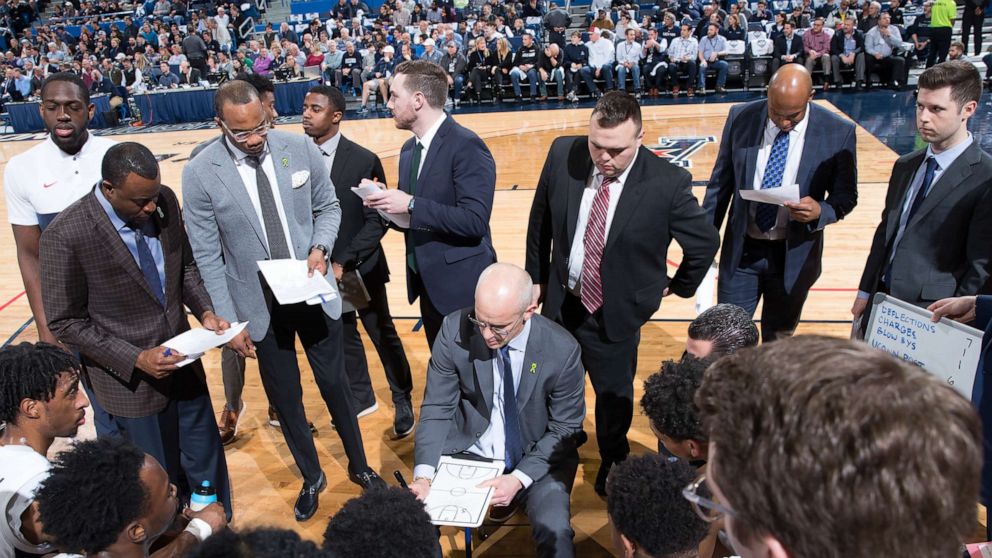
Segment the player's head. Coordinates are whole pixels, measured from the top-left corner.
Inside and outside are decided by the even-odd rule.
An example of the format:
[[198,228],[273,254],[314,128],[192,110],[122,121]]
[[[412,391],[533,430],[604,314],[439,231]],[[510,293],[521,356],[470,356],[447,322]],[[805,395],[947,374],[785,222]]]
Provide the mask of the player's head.
[[11,427],[27,432],[34,432],[47,439],[75,436],[78,428],[84,423],[84,415],[88,402],[79,383],[79,362],[70,354],[53,345],[40,342],[34,344],[22,343],[0,349],[0,421]]
[[331,519],[325,531],[324,548],[339,557],[416,558],[435,558],[440,552],[436,531],[424,506],[409,490],[395,487],[367,491],[362,496],[349,500]]
[[74,155],[79,151],[88,139],[88,124],[95,112],[95,106],[91,104],[88,89],[80,77],[72,73],[56,73],[47,78],[41,88],[41,103],[39,110],[46,129],[53,143],[63,152]]

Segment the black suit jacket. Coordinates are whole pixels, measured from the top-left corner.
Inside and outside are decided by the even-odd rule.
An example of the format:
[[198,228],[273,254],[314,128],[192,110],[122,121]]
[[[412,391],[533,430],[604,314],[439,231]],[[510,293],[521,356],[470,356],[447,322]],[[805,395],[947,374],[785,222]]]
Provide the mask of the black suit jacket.
[[[830,44],[831,55],[841,55],[844,53],[845,41],[845,37],[846,33],[842,31],[838,31],[832,36]],[[864,34],[859,30],[855,29],[853,33],[853,37],[855,41],[855,53],[864,53]]]
[[[805,223],[790,220],[787,228],[785,268],[783,272],[786,289],[790,292],[801,292],[809,289],[820,275],[824,228],[841,219],[853,210],[857,202],[856,131],[854,124],[811,102],[807,116],[808,122],[801,160],[796,178],[800,191],[800,197],[810,196],[821,204],[821,215],[818,221]],[[725,125],[718,155],[707,189],[704,206],[715,227],[720,228],[729,212],[720,261],[720,278],[731,278],[738,268],[748,227],[750,203],[740,197],[740,189],[752,189],[758,155],[768,119],[767,99],[732,106]]]
[[[892,296],[922,307],[942,298],[989,293],[988,279],[992,246],[992,158],[981,149],[976,140],[942,173],[907,226],[895,253],[890,290]],[[896,234],[906,193],[926,154],[925,148],[902,157],[895,163],[889,184],[885,205],[859,286],[861,291],[875,293]]]
[[377,281],[383,283],[388,282],[388,268],[380,243],[387,229],[386,224],[375,209],[364,207],[361,198],[350,190],[359,184],[362,179],[375,179],[385,184],[384,171],[379,157],[369,150],[353,142],[342,135],[336,151],[330,177],[335,187],[342,214],[341,223],[330,258],[348,271],[357,269],[365,282]]
[[776,37],[773,42],[774,47],[773,56],[778,59],[785,55],[796,55],[802,58],[804,47],[802,37],[797,33],[793,33],[793,37],[791,44],[787,44],[784,34],[782,34]]
[[181,85],[184,84],[197,85],[201,79],[199,70],[195,68],[191,68],[189,75],[182,73],[179,74],[179,82]]
[[[665,287],[681,297],[692,296],[705,275],[719,247],[718,234],[692,194],[690,173],[659,158],[642,146],[626,180],[611,224],[602,259],[601,271],[604,299],[602,314],[606,335],[612,340],[620,340],[635,334],[659,307]],[[531,211],[527,235],[526,268],[535,283],[548,285],[542,314],[559,322],[568,280],[568,260],[575,231],[582,194],[593,168],[586,135],[556,138],[550,149],[538,185]],[[667,250],[673,238],[683,248],[683,258],[673,278],[668,277]]]

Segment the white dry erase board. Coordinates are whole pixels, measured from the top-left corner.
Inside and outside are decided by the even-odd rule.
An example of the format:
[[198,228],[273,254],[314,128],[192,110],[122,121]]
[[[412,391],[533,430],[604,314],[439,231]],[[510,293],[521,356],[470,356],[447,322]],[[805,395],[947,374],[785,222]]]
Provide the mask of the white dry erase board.
[[983,332],[973,328],[945,318],[937,323],[931,321],[932,312],[878,292],[874,297],[865,341],[874,348],[881,349],[902,359],[915,363],[935,375],[945,380],[970,401],[980,355]]

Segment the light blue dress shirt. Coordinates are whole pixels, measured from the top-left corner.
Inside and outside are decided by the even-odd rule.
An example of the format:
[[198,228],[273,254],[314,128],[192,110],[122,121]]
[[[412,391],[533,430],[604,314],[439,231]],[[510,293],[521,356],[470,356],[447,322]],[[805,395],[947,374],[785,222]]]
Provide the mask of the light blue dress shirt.
[[[96,186],[96,197],[108,216],[112,224],[123,242],[130,252],[139,270],[141,266],[138,251],[135,231],[126,224],[118,215],[104,195],[101,187]],[[147,243],[156,264],[163,289],[166,285],[165,274],[165,262],[161,243],[155,226],[150,218],[141,227]]]

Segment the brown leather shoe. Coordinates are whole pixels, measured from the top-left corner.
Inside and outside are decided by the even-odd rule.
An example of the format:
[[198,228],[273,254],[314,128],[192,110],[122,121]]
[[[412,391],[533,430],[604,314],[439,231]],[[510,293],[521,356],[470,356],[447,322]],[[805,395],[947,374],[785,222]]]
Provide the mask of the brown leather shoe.
[[693,88],[689,88],[687,93],[688,97],[694,97],[695,93],[695,91]]
[[246,405],[242,400],[240,411],[229,410],[225,408],[221,415],[219,431],[221,441],[224,446],[228,445],[236,441],[237,437],[240,420],[244,413]]

